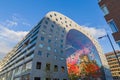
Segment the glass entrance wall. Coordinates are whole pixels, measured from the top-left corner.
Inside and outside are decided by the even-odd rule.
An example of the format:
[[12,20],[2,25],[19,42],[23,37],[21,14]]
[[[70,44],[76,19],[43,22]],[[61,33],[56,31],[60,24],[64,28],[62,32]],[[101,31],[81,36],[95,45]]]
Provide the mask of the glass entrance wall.
[[84,80],[103,80],[104,76],[103,77],[102,66],[101,61],[98,53],[95,46],[94,45],[90,39],[82,33],[74,29],[73,29],[69,31],[66,37],[66,45],[65,52],[67,59],[66,57],[68,73],[70,80],[79,80],[77,79]]

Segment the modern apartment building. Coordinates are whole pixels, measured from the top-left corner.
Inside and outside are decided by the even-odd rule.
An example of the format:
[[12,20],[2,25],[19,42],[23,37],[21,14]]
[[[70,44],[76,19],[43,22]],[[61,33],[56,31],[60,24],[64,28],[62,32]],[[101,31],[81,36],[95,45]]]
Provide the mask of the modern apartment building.
[[97,41],[91,36],[89,32],[88,32],[82,27],[69,18],[57,12],[50,12],[29,32],[25,37],[25,38],[16,45],[11,52],[8,53],[0,63],[0,80],[79,80],[77,79],[86,80],[93,80],[97,79],[102,80],[112,80],[111,74],[110,73],[108,64],[104,54],[103,53],[101,48]]
[[118,50],[117,49],[116,54],[117,52],[118,60],[115,54],[113,53],[115,52],[110,52],[105,54],[106,58],[107,58],[108,64],[109,64],[112,75],[113,79],[116,80],[120,80],[120,67],[118,61],[119,60],[120,62],[120,51]]
[[99,2],[99,7],[100,5],[102,12],[103,10],[104,16],[104,17],[106,20],[106,21],[110,27],[113,32],[112,34],[117,44],[120,46],[120,6],[119,8],[120,4],[120,0],[98,0]]

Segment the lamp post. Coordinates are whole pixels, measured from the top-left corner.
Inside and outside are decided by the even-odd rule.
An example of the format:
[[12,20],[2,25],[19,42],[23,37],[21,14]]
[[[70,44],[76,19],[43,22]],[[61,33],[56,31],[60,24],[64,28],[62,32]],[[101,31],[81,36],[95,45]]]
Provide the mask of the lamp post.
[[108,34],[104,35],[104,36],[97,38],[100,39],[104,37],[107,37],[110,43],[114,53],[117,59],[117,60],[120,68],[120,62],[116,52],[111,40]]

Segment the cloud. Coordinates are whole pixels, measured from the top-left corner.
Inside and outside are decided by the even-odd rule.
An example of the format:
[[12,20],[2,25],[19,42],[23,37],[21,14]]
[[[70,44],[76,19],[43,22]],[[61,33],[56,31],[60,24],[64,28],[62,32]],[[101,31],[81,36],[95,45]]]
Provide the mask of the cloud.
[[106,33],[105,29],[101,28],[102,29],[98,29],[93,27],[81,26],[88,31],[88,33],[89,31],[91,35],[92,35],[97,39],[99,37],[106,35]]
[[29,32],[27,31],[17,31],[11,30],[7,28],[0,24],[0,59],[3,59],[1,58],[7,54],[5,53],[7,53],[14,47],[17,42],[18,44],[18,40],[19,41]]
[[28,21],[24,18],[18,14],[14,14],[11,16],[6,20],[1,23],[3,26],[8,27],[15,27],[19,25],[20,26],[26,27],[30,27],[31,25],[32,24],[28,23]]
[[9,26],[7,27],[12,26],[17,26],[18,24],[18,22],[17,21],[7,20],[6,21],[6,26]]

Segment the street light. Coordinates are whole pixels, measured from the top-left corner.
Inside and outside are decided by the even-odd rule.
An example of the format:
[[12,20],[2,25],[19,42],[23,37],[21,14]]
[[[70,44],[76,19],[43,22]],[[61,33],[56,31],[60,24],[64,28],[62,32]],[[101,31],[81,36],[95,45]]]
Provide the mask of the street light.
[[116,52],[111,40],[108,34],[105,35],[101,37],[98,37],[98,39],[100,39],[104,37],[107,37],[110,43],[114,53],[118,61],[118,62],[120,68],[120,62]]

